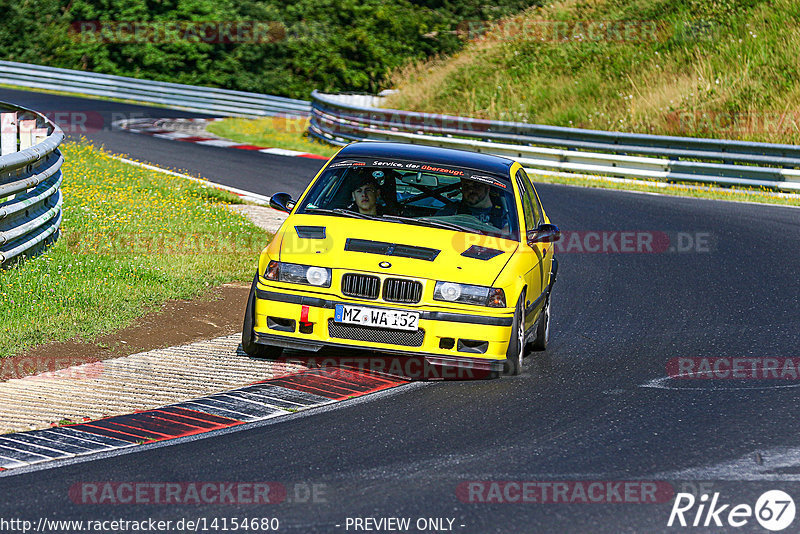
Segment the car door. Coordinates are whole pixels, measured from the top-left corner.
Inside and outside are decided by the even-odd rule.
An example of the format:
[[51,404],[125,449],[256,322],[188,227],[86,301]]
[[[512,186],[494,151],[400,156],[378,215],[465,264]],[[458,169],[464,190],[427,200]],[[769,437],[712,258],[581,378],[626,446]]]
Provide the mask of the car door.
[[522,243],[519,252],[525,255],[526,263],[529,268],[525,275],[525,282],[528,288],[525,301],[526,312],[525,329],[533,327],[536,317],[533,309],[529,309],[540,295],[544,286],[543,267],[543,260],[546,247],[539,243],[530,246],[525,237],[529,231],[534,230],[538,225],[541,218],[541,209],[537,216],[535,194],[525,172],[521,170],[516,175],[517,184],[520,192],[525,226],[522,236]]
[[[542,285],[543,291],[550,282],[550,274],[552,271],[552,262],[554,257],[555,247],[554,243],[541,243],[539,248],[543,255],[541,272],[542,278]],[[531,191],[531,198],[537,226],[549,221],[545,219],[545,214],[542,205],[535,187],[527,174],[523,173],[524,177],[530,185]]]

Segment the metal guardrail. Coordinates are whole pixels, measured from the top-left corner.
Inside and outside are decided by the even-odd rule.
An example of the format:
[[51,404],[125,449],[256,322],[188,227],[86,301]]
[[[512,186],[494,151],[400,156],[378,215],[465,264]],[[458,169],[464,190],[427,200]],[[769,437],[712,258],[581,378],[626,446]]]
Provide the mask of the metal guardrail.
[[43,115],[31,110],[10,104],[0,102],[0,266],[39,245],[57,239],[62,216],[62,198],[60,188],[62,180],[61,166],[64,160],[58,149],[64,137],[62,130]]
[[524,165],[528,171],[548,175],[576,176],[599,175],[670,182],[694,182],[761,187],[800,192],[800,146],[698,138],[664,136],[592,130],[480,119],[361,106],[343,98],[314,91],[312,95],[309,134],[333,144],[343,145],[355,140],[392,141],[463,149],[511,157]]
[[139,102],[157,104],[172,108],[222,116],[271,116],[280,115],[309,116],[310,103],[306,101],[261,94],[140,79],[5,61],[0,61],[0,84],[32,88],[45,89],[104,97],[125,99]]

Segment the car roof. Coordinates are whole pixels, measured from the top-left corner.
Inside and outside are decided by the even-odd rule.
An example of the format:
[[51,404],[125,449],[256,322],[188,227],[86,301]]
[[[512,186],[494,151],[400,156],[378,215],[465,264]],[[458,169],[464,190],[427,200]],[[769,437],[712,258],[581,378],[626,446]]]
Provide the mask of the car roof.
[[369,142],[356,142],[345,147],[338,153],[337,158],[346,157],[360,157],[394,159],[421,161],[428,163],[461,167],[508,176],[511,167],[514,163],[512,159],[491,155],[454,149],[415,145],[403,143]]

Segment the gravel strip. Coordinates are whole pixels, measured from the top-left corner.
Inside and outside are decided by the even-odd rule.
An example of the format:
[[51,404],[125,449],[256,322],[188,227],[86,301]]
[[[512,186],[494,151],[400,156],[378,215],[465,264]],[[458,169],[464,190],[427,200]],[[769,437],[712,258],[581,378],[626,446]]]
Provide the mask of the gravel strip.
[[41,374],[0,383],[0,432],[4,433],[46,428],[63,420],[80,421],[159,407],[225,391],[259,381],[306,369],[301,365],[250,358],[239,349],[239,333],[176,347],[165,348],[65,369],[61,371]]
[[252,221],[255,225],[264,229],[273,234],[278,230],[285,219],[287,218],[288,214],[282,212],[265,206],[242,204],[234,204],[227,206],[230,210],[245,216]]

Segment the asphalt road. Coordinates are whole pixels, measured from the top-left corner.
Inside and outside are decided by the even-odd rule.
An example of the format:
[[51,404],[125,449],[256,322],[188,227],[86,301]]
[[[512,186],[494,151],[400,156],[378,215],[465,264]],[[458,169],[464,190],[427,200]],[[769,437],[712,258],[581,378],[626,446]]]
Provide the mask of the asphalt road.
[[[112,152],[156,164],[165,168],[200,176],[215,182],[266,195],[284,190],[296,196],[303,191],[308,182],[324,164],[324,160],[281,156],[171,141],[133,133],[113,127],[113,123],[121,119],[205,117],[201,114],[100,100],[93,100],[0,88],[0,101],[15,103],[43,113],[57,121],[70,139],[85,137]],[[297,177],[302,177],[306,180],[301,184]]]
[[[160,447],[142,446],[133,453],[0,478],[0,517],[100,520],[259,517],[279,517],[281,532],[346,532],[347,518],[375,517],[452,518],[455,532],[642,532],[687,530],[667,524],[672,504],[600,503],[479,503],[459,501],[456,488],[469,481],[664,481],[677,491],[704,486],[709,494],[719,492],[720,503],[754,505],[761,492],[778,488],[800,498],[800,443],[796,410],[800,382],[789,380],[664,380],[669,359],[680,357],[799,357],[800,293],[800,210],[542,184],[537,188],[550,218],[566,232],[649,232],[671,236],[670,246],[686,246],[690,236],[702,244],[685,250],[650,253],[561,252],[558,282],[554,290],[551,347],[544,355],[528,357],[522,376],[489,381],[457,381],[422,384],[363,402],[355,402],[270,424]],[[307,179],[311,162],[180,143],[103,130],[91,136],[112,150],[190,170],[237,187],[269,193]],[[85,505],[70,501],[69,487],[84,481],[276,481],[286,486],[293,501],[270,505]],[[40,108],[74,105],[55,97],[0,91],[0,98]],[[743,528],[690,528],[694,532],[764,531],[752,516]],[[306,502],[303,484],[320,484],[317,502]],[[111,110],[121,105],[68,99],[76,104]],[[693,521],[697,506],[685,517]],[[788,531],[797,531],[798,518]]]

